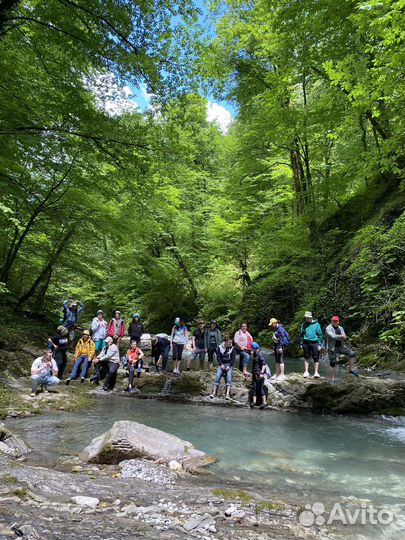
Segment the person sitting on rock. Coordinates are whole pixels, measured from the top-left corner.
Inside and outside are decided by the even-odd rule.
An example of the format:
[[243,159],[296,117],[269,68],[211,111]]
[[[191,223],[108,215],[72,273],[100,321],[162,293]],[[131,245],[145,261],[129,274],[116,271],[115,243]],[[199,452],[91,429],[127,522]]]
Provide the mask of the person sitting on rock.
[[128,363],[129,371],[129,382],[127,392],[131,393],[135,390],[133,387],[134,375],[136,370],[137,376],[138,379],[141,375],[142,369],[142,359],[144,355],[143,351],[138,347],[135,341],[131,343],[130,348],[127,352]]
[[157,371],[161,368],[164,373],[166,370],[169,356],[170,346],[170,340],[168,334],[158,334],[151,339],[152,349],[151,353],[154,360]]
[[52,351],[48,349],[42,354],[44,355],[34,360],[31,367],[31,380],[32,382],[31,397],[34,397],[37,393],[39,384],[46,392],[50,386],[59,384],[60,379],[55,376],[58,374],[58,368],[56,363],[52,356]]
[[272,378],[279,380],[285,380],[284,369],[284,352],[286,347],[291,344],[291,340],[287,331],[281,323],[276,319],[272,318],[269,323],[270,328],[274,331],[273,338],[274,348],[276,367],[276,373]]
[[141,342],[141,338],[145,331],[144,325],[141,321],[140,315],[136,312],[133,316],[132,321],[128,328],[128,332],[127,332],[130,337],[130,340],[131,344],[134,340],[138,346]]
[[230,337],[226,337],[223,343],[218,347],[218,366],[216,376],[214,382],[214,387],[213,392],[209,397],[214,398],[217,394],[217,393],[221,378],[224,377],[226,381],[226,394],[225,399],[229,400],[232,381],[233,366],[234,366],[236,355],[235,349],[232,344],[232,340]]
[[317,320],[313,318],[312,312],[306,311],[304,317],[305,319],[300,328],[301,345],[304,353],[304,364],[305,368],[303,376],[308,379],[309,375],[309,360],[312,356],[314,363],[314,378],[319,378],[319,357],[323,340],[323,336],[321,328]]
[[71,381],[77,378],[79,373],[80,367],[82,366],[80,377],[83,384],[86,378],[89,365],[93,360],[95,356],[95,344],[88,330],[83,330],[82,337],[77,344],[75,350],[75,362],[71,373],[69,377],[66,381],[66,385],[69,385]]
[[104,363],[108,363],[108,371],[103,387],[103,391],[109,391],[114,389],[115,384],[116,380],[116,376],[119,366],[120,362],[120,358],[118,346],[113,342],[113,338],[109,335],[106,340],[106,346],[103,350],[101,354],[97,356],[93,363],[95,364],[95,374],[93,378],[92,376],[93,381],[99,381],[100,377],[97,373],[97,369],[98,364]]
[[252,371],[253,393],[252,401],[251,405],[252,410],[256,405],[259,399],[261,401],[260,405],[260,409],[264,409],[266,405],[266,396],[264,388],[264,385],[266,373],[267,361],[257,342],[252,342],[251,348],[253,352],[252,359]]
[[68,330],[65,326],[61,325],[57,327],[57,334],[48,339],[49,347],[53,353],[53,357],[57,365],[58,369],[58,375],[59,379],[63,379],[63,374],[66,367],[67,361],[68,339]]
[[339,325],[340,319],[336,314],[331,319],[331,324],[328,325],[326,329],[327,351],[331,369],[331,382],[333,385],[336,381],[336,363],[337,355],[342,355],[349,358],[349,373],[357,377],[359,376],[358,372],[354,369],[354,360],[356,353],[341,343],[348,339],[343,327]]

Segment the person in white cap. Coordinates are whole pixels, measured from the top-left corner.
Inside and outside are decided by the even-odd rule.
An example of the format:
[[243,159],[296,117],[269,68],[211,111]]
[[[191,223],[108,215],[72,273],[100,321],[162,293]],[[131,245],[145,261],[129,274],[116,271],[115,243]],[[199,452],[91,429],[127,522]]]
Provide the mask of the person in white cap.
[[116,374],[118,370],[120,362],[120,358],[118,346],[112,341],[114,341],[112,337],[108,336],[105,340],[107,346],[105,348],[100,355],[98,355],[94,361],[95,367],[95,374],[98,363],[104,363],[108,362],[108,371],[103,387],[103,391],[109,391],[114,389],[116,378]]
[[319,357],[323,340],[323,334],[318,321],[313,318],[312,312],[306,310],[304,317],[305,319],[300,328],[301,343],[304,353],[304,364],[305,368],[303,376],[308,379],[309,375],[309,360],[312,356],[314,363],[314,377],[319,379]]

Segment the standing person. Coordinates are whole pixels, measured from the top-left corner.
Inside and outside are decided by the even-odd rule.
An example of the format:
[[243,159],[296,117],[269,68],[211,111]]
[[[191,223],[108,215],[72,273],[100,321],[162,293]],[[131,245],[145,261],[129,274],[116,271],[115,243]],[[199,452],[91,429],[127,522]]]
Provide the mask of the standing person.
[[67,361],[68,339],[68,330],[65,326],[61,325],[57,327],[57,334],[48,340],[50,348],[53,352],[53,356],[55,361],[58,368],[58,375],[59,379],[63,379],[63,374],[66,367]]
[[159,371],[160,366],[165,373],[168,361],[170,348],[171,345],[169,336],[166,334],[158,334],[152,338],[152,357],[154,358],[156,370]]
[[218,348],[221,343],[221,335],[220,331],[217,326],[217,322],[215,320],[211,320],[209,328],[206,329],[205,334],[205,347],[207,350],[208,355],[209,369],[212,369],[213,365],[214,358],[214,354],[216,355],[217,363],[219,362],[218,355]]
[[134,392],[133,383],[135,371],[137,372],[137,378],[139,378],[141,374],[142,370],[142,359],[144,355],[143,351],[138,347],[135,341],[131,343],[130,348],[127,352],[128,363],[129,369],[129,382],[127,391],[130,393]]
[[232,344],[232,340],[230,337],[226,337],[223,343],[218,347],[218,366],[216,376],[214,380],[214,387],[213,392],[210,396],[210,398],[214,398],[217,394],[218,389],[222,375],[226,380],[226,392],[225,399],[230,400],[230,392],[232,381],[233,368],[236,356],[236,351]]
[[111,319],[108,326],[107,335],[113,338],[118,348],[121,340],[125,333],[125,326],[124,321],[121,317],[121,312],[117,309],[114,314],[114,318]]
[[84,383],[87,373],[89,365],[93,360],[95,356],[95,345],[93,339],[92,339],[88,330],[83,330],[82,337],[77,344],[75,350],[75,362],[71,373],[69,377],[66,381],[66,385],[69,385],[72,380],[76,379],[79,373],[79,368],[83,365],[81,372],[81,383]]
[[192,338],[192,352],[187,364],[187,371],[191,370],[192,363],[197,356],[199,357],[200,370],[204,369],[204,363],[206,350],[205,343],[205,322],[201,319],[198,323],[197,329],[194,332]]
[[102,310],[98,310],[96,315],[93,319],[91,324],[92,338],[95,343],[95,350],[96,354],[99,354],[105,346],[105,338],[107,334],[107,323],[104,318],[104,313]]
[[305,319],[300,328],[300,333],[304,355],[304,362],[305,370],[303,376],[308,379],[309,375],[309,360],[312,355],[314,363],[314,377],[319,379],[319,357],[323,340],[323,335],[318,320],[313,318],[312,312],[306,311],[304,317]]
[[39,384],[46,392],[50,386],[58,384],[61,380],[56,377],[58,370],[56,362],[52,357],[52,351],[48,349],[42,354],[44,355],[34,360],[31,367],[31,380],[32,382],[31,397],[34,397],[37,393]]
[[63,320],[62,324],[68,329],[69,337],[69,341],[72,346],[75,334],[75,331],[78,321],[80,315],[84,309],[85,305],[81,301],[68,299],[63,302]]
[[251,347],[253,339],[247,329],[247,323],[243,322],[241,325],[239,330],[235,333],[234,338],[234,343],[237,350],[240,356],[239,369],[243,374],[247,378],[248,374],[247,368],[249,364],[250,359]]
[[356,353],[341,343],[348,339],[343,327],[339,325],[340,319],[336,314],[331,319],[331,324],[328,325],[326,329],[327,349],[331,370],[331,382],[332,384],[336,382],[336,359],[338,354],[346,356],[349,358],[349,373],[357,377],[359,376],[358,372],[354,369],[354,360]]
[[144,330],[144,325],[141,321],[140,315],[136,312],[133,316],[132,321],[128,328],[128,335],[130,336],[130,340],[131,344],[134,340],[138,346],[139,345],[141,340],[141,336],[144,334],[145,328]]
[[259,343],[253,342],[251,346],[253,351],[252,360],[252,371],[253,393],[252,402],[250,406],[252,409],[256,406],[258,397],[262,399],[261,400],[260,409],[264,409],[267,403],[266,400],[266,395],[264,389],[264,385],[267,363],[267,361],[264,355],[260,350]]
[[174,366],[173,373],[180,374],[180,368],[184,346],[188,343],[188,330],[184,320],[182,320],[178,317],[177,317],[171,333],[171,341],[173,362]]
[[284,369],[284,352],[286,347],[291,344],[291,340],[289,335],[287,331],[281,323],[275,318],[271,318],[269,325],[272,330],[274,330],[273,338],[275,358],[276,364],[276,373],[273,377],[278,380],[285,380]]
[[104,362],[108,362],[108,371],[103,387],[103,391],[108,391],[113,390],[114,386],[115,386],[116,376],[119,367],[120,359],[119,350],[117,345],[113,343],[113,338],[109,335],[106,340],[106,346],[103,350],[101,354],[96,357],[95,362],[96,365]]

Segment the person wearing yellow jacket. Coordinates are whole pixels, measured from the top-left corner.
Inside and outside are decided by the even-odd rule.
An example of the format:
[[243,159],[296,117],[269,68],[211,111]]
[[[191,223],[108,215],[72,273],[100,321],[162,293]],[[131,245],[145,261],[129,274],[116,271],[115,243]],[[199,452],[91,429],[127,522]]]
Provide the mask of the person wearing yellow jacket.
[[75,363],[71,373],[69,377],[66,381],[66,385],[69,385],[71,381],[77,378],[79,370],[82,365],[81,374],[81,384],[85,381],[89,364],[91,363],[95,355],[95,344],[88,330],[84,330],[82,334],[82,338],[78,342],[75,349]]

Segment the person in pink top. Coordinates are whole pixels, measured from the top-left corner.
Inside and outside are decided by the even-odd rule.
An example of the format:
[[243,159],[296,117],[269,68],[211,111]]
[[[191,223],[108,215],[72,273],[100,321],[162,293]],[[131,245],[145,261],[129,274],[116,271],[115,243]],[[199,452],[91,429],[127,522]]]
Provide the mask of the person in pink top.
[[118,347],[119,347],[121,339],[124,335],[125,331],[125,326],[124,321],[121,317],[121,312],[116,309],[114,316],[110,321],[108,326],[107,335],[113,338]]
[[247,368],[250,362],[251,346],[253,339],[251,335],[247,329],[247,323],[243,322],[240,327],[238,331],[234,334],[234,343],[237,350],[240,356],[239,369],[243,374],[246,377],[248,374]]

